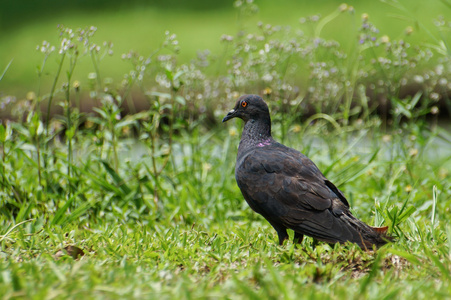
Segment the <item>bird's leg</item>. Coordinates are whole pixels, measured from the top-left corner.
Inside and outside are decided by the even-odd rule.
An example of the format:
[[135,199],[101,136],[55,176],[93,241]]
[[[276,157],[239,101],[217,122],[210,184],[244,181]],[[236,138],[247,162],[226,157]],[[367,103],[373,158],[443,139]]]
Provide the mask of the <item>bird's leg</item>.
[[279,241],[279,245],[283,245],[284,240],[288,239],[288,235],[285,227],[271,222],[270,223],[276,231],[278,235]]
[[288,240],[288,235],[286,231],[286,229],[280,230],[278,230],[276,229],[278,235],[279,241],[279,245],[283,245],[284,242],[287,238]]
[[304,235],[297,232],[296,231],[294,237],[293,241],[294,243],[301,244],[303,240]]

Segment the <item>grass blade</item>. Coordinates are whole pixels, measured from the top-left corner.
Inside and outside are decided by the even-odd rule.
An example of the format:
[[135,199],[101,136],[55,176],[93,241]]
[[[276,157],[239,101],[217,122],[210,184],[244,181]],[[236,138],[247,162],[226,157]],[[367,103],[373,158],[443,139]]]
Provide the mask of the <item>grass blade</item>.
[[1,81],[9,68],[13,61],[13,59],[11,59],[7,66],[5,68],[3,72],[0,77],[0,81]]
[[81,194],[82,194],[89,188],[85,188],[85,189],[79,191],[70,197],[70,199],[66,201],[66,203],[62,207],[57,210],[55,214],[50,223],[51,226],[56,225],[61,225],[64,221],[63,216],[66,211],[68,211],[69,208],[77,197]]
[[129,188],[125,182],[125,180],[121,178],[117,172],[113,169],[107,161],[103,160],[101,160],[101,162],[107,172],[111,177],[113,180],[122,191],[125,195],[127,195],[131,193],[131,189]]

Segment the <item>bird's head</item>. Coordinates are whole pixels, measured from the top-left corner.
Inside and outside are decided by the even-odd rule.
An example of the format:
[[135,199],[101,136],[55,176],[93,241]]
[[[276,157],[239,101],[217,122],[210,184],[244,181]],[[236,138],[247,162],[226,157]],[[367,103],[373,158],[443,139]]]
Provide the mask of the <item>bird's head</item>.
[[257,95],[242,95],[237,101],[234,108],[223,118],[222,122],[225,122],[231,119],[236,117],[240,118],[246,122],[250,120],[270,120],[269,114],[269,110],[267,105],[261,97]]

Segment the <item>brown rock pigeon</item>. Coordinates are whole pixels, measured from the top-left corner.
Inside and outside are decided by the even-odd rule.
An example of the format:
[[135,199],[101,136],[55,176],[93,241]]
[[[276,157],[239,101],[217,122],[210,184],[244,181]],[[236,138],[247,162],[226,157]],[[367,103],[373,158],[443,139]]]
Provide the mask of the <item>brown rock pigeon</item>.
[[355,218],[349,210],[349,204],[341,191],[325,177],[313,162],[300,152],[276,142],[271,135],[271,121],[268,107],[261,97],[254,95],[244,95],[238,99],[234,108],[224,117],[223,122],[236,117],[241,118],[245,124],[238,150],[235,173],[237,183],[246,201],[253,210],[263,216],[276,230],[281,246],[288,237],[287,229],[291,229],[295,232],[294,241],[300,243],[305,235],[330,243],[344,243],[348,241],[358,244],[362,249],[372,249],[374,244],[378,248],[392,239],[386,234],[387,227],[372,227]]

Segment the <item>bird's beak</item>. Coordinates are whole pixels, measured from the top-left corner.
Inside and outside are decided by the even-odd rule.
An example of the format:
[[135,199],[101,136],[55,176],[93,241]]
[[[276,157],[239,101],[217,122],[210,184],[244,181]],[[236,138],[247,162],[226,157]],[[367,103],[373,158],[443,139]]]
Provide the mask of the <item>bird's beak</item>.
[[229,120],[230,119],[234,118],[236,115],[236,111],[237,110],[233,109],[223,118],[222,122],[225,122]]

